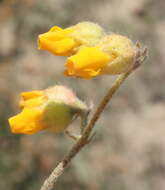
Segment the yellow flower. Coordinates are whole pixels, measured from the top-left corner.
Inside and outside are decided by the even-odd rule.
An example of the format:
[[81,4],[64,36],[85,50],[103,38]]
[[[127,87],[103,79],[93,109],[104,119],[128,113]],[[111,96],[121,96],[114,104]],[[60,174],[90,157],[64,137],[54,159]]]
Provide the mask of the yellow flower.
[[65,67],[65,75],[70,76],[74,76],[89,79],[96,76],[105,74],[112,75],[120,74],[128,71],[131,67],[134,62],[136,51],[136,49],[131,40],[124,36],[116,34],[106,35],[103,30],[100,26],[94,23],[88,22],[83,22],[65,29],[62,29],[56,26],[55,26],[47,32],[43,34],[39,35],[39,49],[47,50],[57,55],[62,55],[69,56],[66,62]]
[[9,118],[9,123],[11,127],[11,131],[14,133],[32,134],[37,132],[46,128],[42,121],[42,116],[43,110],[41,109],[41,105],[42,105],[47,101],[47,97],[45,96],[43,91],[32,91],[30,92],[25,92],[21,93],[20,107],[23,109],[22,112],[13,117]]
[[99,40],[103,37],[104,33],[101,27],[96,24],[89,22],[83,22],[65,29],[63,29],[57,26],[52,27],[49,31],[43,34],[39,35],[38,40],[39,49],[44,50],[46,50],[56,55],[66,56],[71,55],[77,51],[80,47],[84,45],[91,46],[95,45]]
[[22,109],[21,113],[18,114],[10,118],[9,117],[9,122],[11,129],[12,133],[33,134],[43,130],[48,129],[55,132],[60,132],[66,129],[71,122],[74,116],[82,111],[86,110],[87,108],[85,104],[75,96],[75,94],[69,89],[65,87],[61,86],[55,86],[42,91],[37,91],[25,92],[21,93],[21,98],[20,105]]
[[80,50],[77,54],[76,54],[68,58],[66,65],[65,63],[66,69],[65,74],[69,76],[75,76],[82,77],[88,79],[89,79],[92,77],[99,75],[101,71],[108,63],[114,57],[112,57],[106,53],[105,53],[98,48],[96,47],[85,47],[81,49]]
[[46,99],[45,95],[44,97],[44,92],[42,91],[31,91],[29,92],[25,92],[21,93],[21,97],[20,104],[19,104],[21,108],[28,107],[32,107],[41,105]]
[[42,130],[46,129],[46,127],[42,122],[42,111],[40,109],[34,108],[25,108],[27,109],[23,109],[23,111],[15,116],[14,116],[9,119],[9,123],[11,127],[11,131],[14,133],[31,134],[35,133]]
[[93,47],[84,47],[79,50],[76,54],[68,58],[66,64],[65,63],[66,69],[64,73],[68,76],[74,76],[81,77],[87,79],[89,79],[96,76],[105,74],[109,74],[113,75],[116,74],[120,74],[126,72],[130,67],[133,64],[135,55],[135,49],[131,41],[127,38],[123,36],[114,34],[105,37],[101,40],[100,41],[97,46]]

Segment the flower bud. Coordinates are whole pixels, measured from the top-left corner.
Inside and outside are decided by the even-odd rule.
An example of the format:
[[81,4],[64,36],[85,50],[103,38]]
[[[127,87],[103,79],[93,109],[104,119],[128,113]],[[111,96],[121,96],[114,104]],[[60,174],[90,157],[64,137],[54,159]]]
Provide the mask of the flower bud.
[[88,46],[92,46],[98,43],[99,40],[104,36],[104,32],[102,28],[98,25],[94,23],[88,22],[83,22],[65,29],[56,26],[52,27],[49,31],[43,34],[39,35],[38,40],[39,49],[44,50],[46,50],[56,55],[60,55],[65,56],[71,55],[77,51],[80,47],[85,45]]
[[61,132],[65,130],[69,125],[75,116],[76,115],[87,111],[87,106],[80,100],[76,96],[71,90],[63,86],[58,86],[58,85],[51,88],[41,91],[37,91],[25,92],[21,93],[21,98],[20,105],[22,109],[21,113],[9,118],[9,122],[11,129],[12,133],[33,134],[46,129],[56,132]]

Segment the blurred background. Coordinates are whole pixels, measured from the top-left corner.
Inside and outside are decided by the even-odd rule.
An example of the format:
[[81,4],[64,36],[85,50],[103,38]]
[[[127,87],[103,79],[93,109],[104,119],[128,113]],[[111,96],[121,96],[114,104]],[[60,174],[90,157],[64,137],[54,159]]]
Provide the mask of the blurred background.
[[[45,179],[72,145],[74,143],[63,134],[53,134],[45,132],[34,135],[16,135],[11,133],[8,125],[7,118],[19,112],[18,105],[19,93],[23,91],[28,91],[36,89],[42,89],[55,84],[62,84],[68,86],[73,89],[81,99],[87,102],[93,101],[95,106],[99,102],[112,83],[115,77],[105,76],[95,78],[91,80],[85,80],[63,77],[63,71],[65,58],[61,57],[56,57],[47,52],[37,50],[37,36],[41,33],[48,31],[53,25],[58,25],[62,27],[66,27],[82,21],[92,21],[98,23],[107,30],[125,35],[132,39],[134,42],[138,40],[149,48],[149,56],[145,64],[133,74],[128,79],[113,98],[111,105],[107,107],[104,113],[97,123],[96,128],[97,134],[93,142],[78,155],[58,181],[56,189],[71,190],[165,190],[165,10],[165,4],[164,0],[140,0],[136,1],[128,0],[46,0],[0,0],[0,190],[38,190]],[[72,126],[77,127],[77,123]]]

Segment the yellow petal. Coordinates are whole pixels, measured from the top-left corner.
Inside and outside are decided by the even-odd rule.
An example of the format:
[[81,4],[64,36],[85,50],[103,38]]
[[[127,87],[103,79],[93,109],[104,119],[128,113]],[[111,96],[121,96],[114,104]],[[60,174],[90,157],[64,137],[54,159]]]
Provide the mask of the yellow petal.
[[70,76],[76,76],[86,78],[91,78],[91,77],[99,75],[100,72],[108,63],[110,61],[113,59],[113,55],[112,57],[100,50],[99,48],[95,47],[83,47],[78,53],[73,56],[69,57],[66,64],[65,63],[66,69],[65,74],[69,75]]
[[49,31],[49,32],[53,32],[62,31],[63,29],[57,26],[53,26]]
[[65,39],[58,41],[54,42],[52,45],[52,52],[53,52],[57,55],[67,56],[71,54],[72,54],[73,50],[77,45],[77,44],[73,39],[69,38],[65,38]]
[[36,91],[38,90],[34,91],[24,92],[21,93],[21,98],[22,96],[23,100],[26,100],[40,96],[44,95],[43,94],[43,91],[38,91],[40,90]]
[[28,107],[28,108],[42,105],[42,103],[43,105],[46,99],[47,99],[43,91],[33,91],[29,92],[25,92],[21,93],[21,95],[22,99],[21,99],[19,104],[21,108]]
[[10,118],[9,117],[9,122],[11,129],[12,132],[14,133],[29,134],[33,134],[37,132],[45,129],[46,128],[42,123],[42,112],[39,110],[35,108],[28,109],[26,108],[19,114]]
[[56,55],[66,56],[71,54],[73,50],[77,45],[77,43],[71,38],[66,38],[56,41],[52,41],[45,38],[41,38],[39,42],[40,44],[40,49],[46,50]]
[[51,41],[57,41],[68,37],[68,34],[72,32],[74,30],[66,29],[64,30],[56,26],[52,28],[51,27],[50,31],[47,32],[39,35],[39,47],[40,45],[42,50],[42,40],[43,38]]
[[25,100],[20,100],[20,103],[19,104],[21,108],[27,107],[28,108],[42,105],[42,103],[43,105],[46,99],[45,97],[37,97],[39,98],[34,98],[24,101]]
[[46,50],[54,54],[59,55],[70,55],[74,48],[78,45],[76,41],[73,38],[69,37],[69,34],[74,31],[73,30],[72,28],[64,29],[59,28],[61,27],[54,26],[47,32],[43,34],[39,35],[38,40],[38,45],[39,49]]

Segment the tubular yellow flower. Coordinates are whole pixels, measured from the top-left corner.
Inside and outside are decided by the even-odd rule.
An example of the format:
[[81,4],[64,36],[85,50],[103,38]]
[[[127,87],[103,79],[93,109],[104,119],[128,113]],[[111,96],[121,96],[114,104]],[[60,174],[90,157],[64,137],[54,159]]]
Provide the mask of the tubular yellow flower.
[[49,31],[43,34],[39,35],[38,39],[38,43],[39,49],[44,50],[46,50],[56,55],[60,55],[65,56],[71,55],[77,51],[80,47],[85,45],[90,46],[92,46],[96,44],[103,37],[104,33],[101,27],[96,24],[89,22],[83,22],[65,29],[56,26],[52,27]]
[[75,76],[82,77],[88,79],[89,79],[100,74],[101,71],[108,63],[113,57],[102,51],[99,48],[95,47],[84,47],[75,55],[72,56],[68,58],[67,62],[65,65],[67,69],[66,68],[65,74],[69,76]]
[[43,130],[48,129],[55,132],[60,132],[64,130],[71,122],[74,116],[82,111],[82,112],[87,109],[86,105],[80,100],[79,100],[71,90],[65,87],[61,86],[55,86],[42,91],[37,91],[25,92],[21,93],[21,98],[20,105],[22,109],[21,113],[18,114],[10,118],[9,117],[9,122],[11,129],[12,133],[33,134]]
[[21,99],[19,104],[21,108],[28,107],[32,107],[41,105],[46,99],[46,97],[44,95],[43,91],[32,91],[30,92],[25,92],[21,93]]
[[127,71],[133,63],[134,61],[135,53],[135,49],[131,41],[127,38],[123,36],[114,34],[105,37],[101,40],[100,41],[97,46],[93,47],[84,47],[79,50],[78,53],[68,58],[66,64],[65,63],[66,69],[64,73],[68,76],[74,76],[81,77],[87,79],[89,79],[96,76],[105,74],[109,74],[113,75],[123,73]]
[[9,123],[11,127],[11,131],[14,133],[31,134],[35,133],[42,130],[46,128],[46,126],[42,124],[42,111],[38,109],[34,108],[25,108],[21,113],[14,116],[9,119]]
[[11,131],[14,133],[32,134],[42,130],[46,128],[42,121],[42,114],[43,110],[39,107],[42,105],[47,101],[47,98],[42,91],[32,91],[30,92],[25,92],[21,93],[20,107],[23,109],[22,112],[13,117],[9,118],[9,123],[11,127]]

